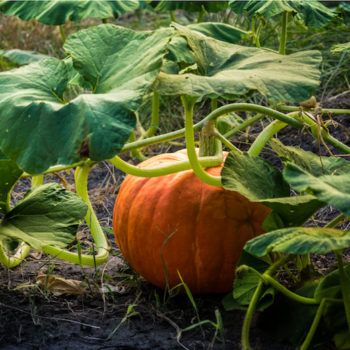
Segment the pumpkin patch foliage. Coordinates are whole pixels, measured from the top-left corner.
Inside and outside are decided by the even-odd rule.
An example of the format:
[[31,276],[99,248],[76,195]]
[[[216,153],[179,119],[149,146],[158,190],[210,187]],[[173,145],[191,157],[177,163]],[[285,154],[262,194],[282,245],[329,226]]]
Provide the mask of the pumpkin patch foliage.
[[[215,340],[219,338],[223,322],[219,311],[215,311],[216,323],[201,321],[193,295],[224,294],[223,305],[229,312],[245,311],[241,340],[242,349],[251,350],[250,329],[255,311],[268,313],[283,304],[287,316],[291,302],[295,307],[296,327],[285,326],[287,336],[301,350],[312,349],[319,329],[326,335],[326,343],[341,349],[349,349],[350,315],[350,265],[343,255],[350,246],[349,218],[350,214],[350,146],[346,137],[336,138],[337,124],[329,115],[350,115],[350,109],[324,108],[324,95],[317,90],[320,84],[330,84],[333,75],[325,76],[326,55],[341,55],[335,75],[348,55],[348,41],[333,43],[326,54],[322,45],[296,50],[295,43],[298,32],[323,31],[339,21],[342,29],[347,28],[347,3],[334,7],[316,0],[242,1],[92,1],[48,0],[44,1],[0,1],[0,11],[3,15],[52,26],[61,34],[62,44],[54,58],[52,52],[1,48],[0,59],[8,60],[11,68],[0,72],[0,264],[7,268],[17,267],[33,250],[82,267],[103,265],[102,279],[107,265],[116,261],[110,258],[111,245],[134,272],[170,296],[177,290],[187,295],[199,322],[178,331],[178,343],[182,333],[208,324],[215,329]],[[126,174],[119,188],[109,189],[117,198],[104,228],[90,197],[88,180],[92,169],[102,164]],[[335,262],[332,272],[319,274],[312,262],[315,255],[333,254]],[[156,21],[144,31],[126,27],[134,15],[144,24],[153,16],[163,17],[168,11],[172,22]],[[119,324],[108,336],[108,341],[128,318],[136,315],[137,298]],[[301,133],[308,134],[312,151],[299,147]],[[319,217],[327,210],[336,214],[321,224]],[[23,184],[28,187],[22,197],[15,196],[17,188]],[[55,276],[63,284],[74,281]],[[86,229],[92,239],[86,245]],[[348,85],[348,70],[342,73]],[[307,305],[306,319],[300,320]]]

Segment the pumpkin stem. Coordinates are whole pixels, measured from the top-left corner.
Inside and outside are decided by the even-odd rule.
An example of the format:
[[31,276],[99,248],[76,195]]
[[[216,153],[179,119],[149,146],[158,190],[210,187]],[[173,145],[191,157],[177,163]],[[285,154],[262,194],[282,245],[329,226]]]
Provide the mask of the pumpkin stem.
[[222,153],[222,145],[220,140],[216,137],[217,131],[215,127],[215,121],[213,120],[209,120],[203,127],[200,133],[199,142],[199,155],[200,157],[211,156],[218,155],[216,154]]

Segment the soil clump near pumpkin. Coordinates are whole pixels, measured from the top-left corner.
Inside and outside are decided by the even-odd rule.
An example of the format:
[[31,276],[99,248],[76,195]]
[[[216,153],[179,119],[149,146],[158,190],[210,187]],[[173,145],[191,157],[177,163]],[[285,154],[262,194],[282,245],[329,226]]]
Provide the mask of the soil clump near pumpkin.
[[[223,334],[219,333],[215,339],[215,328],[206,325],[178,335],[180,330],[198,322],[198,318],[189,300],[185,295],[169,296],[162,291],[154,288],[134,274],[123,261],[113,242],[113,233],[110,231],[113,207],[118,188],[124,177],[123,173],[102,163],[92,173],[89,179],[90,192],[94,206],[101,222],[110,238],[113,247],[110,259],[106,266],[93,269],[74,266],[44,257],[39,260],[37,255],[33,255],[17,268],[9,271],[0,266],[0,350],[82,349],[86,350],[109,349],[127,350],[138,349],[240,349],[240,335],[243,315],[241,311],[225,312],[222,306],[222,296],[195,298],[199,312],[200,320],[210,320],[215,322],[215,310],[219,308],[224,324]],[[54,296],[42,285],[37,285],[37,278],[39,271],[83,282],[84,292],[80,295]],[[254,323],[251,339],[253,349],[280,350],[294,349],[289,345],[278,341],[264,331],[258,316]],[[305,149],[312,149],[315,145],[311,137],[286,128],[280,135],[283,142],[294,145],[299,144]],[[314,256],[313,261],[318,270],[326,270],[334,266],[334,256]],[[334,100],[328,107],[344,108],[344,103],[350,105],[350,96],[340,96],[341,101]],[[332,134],[349,144],[349,137],[342,128],[335,128]],[[28,183],[23,182],[16,189],[19,198],[28,187]],[[326,220],[336,214],[331,211],[324,210],[320,215],[320,219]],[[350,119],[340,117],[336,118],[348,129],[350,125]],[[83,225],[78,233],[83,237],[89,233]],[[73,174],[66,174],[66,178],[69,184]],[[61,181],[57,177],[51,176],[52,181]],[[126,311],[133,305],[128,316]],[[324,350],[333,349],[328,345]]]

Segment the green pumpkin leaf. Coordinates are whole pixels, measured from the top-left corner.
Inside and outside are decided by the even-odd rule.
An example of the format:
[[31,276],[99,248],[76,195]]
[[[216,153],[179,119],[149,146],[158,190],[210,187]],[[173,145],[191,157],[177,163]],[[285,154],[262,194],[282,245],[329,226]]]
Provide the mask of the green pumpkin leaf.
[[33,51],[23,50],[17,49],[13,49],[11,50],[0,50],[0,57],[4,57],[12,63],[19,66],[26,65],[30,63],[39,61],[43,59],[49,58],[49,56]]
[[320,52],[314,51],[309,51],[288,55],[281,55],[270,50],[241,46],[219,41],[187,28],[176,25],[178,34],[185,37],[193,53],[197,67],[197,71],[192,73],[176,74],[161,73],[158,78],[156,88],[162,95],[186,95],[199,98],[204,97],[216,98],[223,97],[230,99],[238,97],[254,92],[258,92],[272,100],[279,101],[300,101],[309,97],[313,90],[318,86],[320,74],[318,67],[321,60]]
[[316,176],[289,162],[283,172],[284,177],[289,184],[296,190],[300,192],[306,191],[312,193],[319,200],[333,206],[347,215],[350,216],[350,180],[349,171],[344,173],[340,171],[340,175],[328,175]]
[[158,74],[162,63],[163,57],[166,53],[167,45],[173,34],[173,30],[169,29],[162,29],[152,32],[138,32],[133,30],[118,26],[106,24],[82,30],[70,36],[66,41],[64,47],[65,51],[72,57],[74,66],[79,72],[93,87],[94,93],[103,93],[116,90],[121,91],[126,90],[130,90],[134,91],[141,90],[142,93],[149,88]]
[[[279,198],[272,198],[260,200],[260,202],[272,209],[274,213],[277,213],[280,220],[281,220],[283,227],[289,227],[302,225],[304,223],[319,209],[326,205],[311,195],[304,195],[302,196],[294,196]],[[282,226],[278,225],[275,229],[280,228]]]
[[349,350],[350,348],[350,331],[348,330],[335,334],[335,335],[333,338],[335,345],[337,350]]
[[244,1],[238,0],[230,0],[229,5],[232,11],[238,14],[243,14],[247,13],[250,16],[254,16],[259,15],[265,17],[273,17],[281,14],[284,12],[295,12],[290,0],[263,0],[265,1],[257,0],[248,0]]
[[23,200],[18,203],[13,209],[6,214],[3,221],[0,225],[0,236],[4,238],[9,238],[21,240],[27,243],[37,250],[41,250],[43,246],[52,245],[59,247],[64,247],[73,241],[78,225],[84,217],[87,210],[87,206],[79,197],[56,184],[51,183],[36,188],[28,193]]
[[275,153],[281,158],[295,164],[296,165],[315,176],[328,175],[338,175],[343,174],[350,173],[350,162],[342,158],[333,156],[329,157],[318,156],[314,153],[304,150],[298,147],[292,147],[283,145],[280,141],[274,139],[270,144]]
[[199,32],[209,37],[225,42],[234,44],[239,42],[243,38],[248,35],[248,32],[236,27],[230,25],[225,23],[207,22],[200,23],[196,23],[188,25],[187,28],[191,29],[191,30]]
[[0,150],[0,212],[5,214],[7,210],[7,206],[6,204],[10,194],[12,188],[19,179],[22,173],[22,170],[18,168],[15,162],[5,157]]
[[207,12],[216,12],[223,11],[228,7],[227,1],[188,1],[190,0],[182,1],[177,1],[161,0],[157,6],[156,6],[155,10],[160,12],[180,10],[184,10],[190,12],[199,12],[203,10]]
[[[325,298],[336,299],[342,299],[342,292],[340,284],[339,270],[336,269],[325,276],[319,283],[315,291],[314,297],[320,301]],[[348,277],[350,283],[350,265],[346,265],[344,268],[345,273]]]
[[289,195],[289,186],[283,179],[281,172],[272,166],[271,164],[259,157],[252,157],[247,154],[239,154],[231,152],[226,159],[221,173],[222,177],[222,184],[225,189],[238,192],[247,198],[252,201],[258,201],[262,199],[284,197]]
[[290,190],[288,184],[284,181],[281,173],[268,162],[258,157],[252,157],[246,154],[242,154],[230,153],[226,160],[221,173],[223,187],[228,190],[235,191],[240,193],[251,201],[260,202],[272,209],[274,214],[279,217],[269,217],[268,227],[276,229],[283,225],[283,227],[298,226],[302,224],[314,213],[325,204],[313,196],[309,195],[305,196],[296,196],[290,197]]
[[44,0],[46,1],[38,0],[27,1],[23,0],[14,1],[8,0],[3,0],[0,4],[0,12],[10,16],[17,16],[23,20],[30,20],[35,19],[42,23],[50,25],[61,25],[68,21],[78,22],[86,18],[96,18],[103,19],[112,17],[116,17],[125,13],[136,10],[139,6],[138,0],[101,0],[97,1],[91,0]]
[[303,227],[290,227],[266,233],[247,242],[244,249],[256,256],[261,257],[266,255],[271,252],[283,253],[301,255],[313,253],[324,254],[332,251],[346,248],[350,246],[350,231],[343,231],[329,228]]
[[[236,303],[241,306],[247,306],[250,302],[261,279],[261,275],[258,271],[251,267],[246,265],[242,265],[236,270],[236,274],[233,291],[233,298]],[[274,300],[275,292],[273,288],[266,288],[264,292],[261,295],[258,304],[258,310],[262,311],[272,305]]]
[[318,28],[328,24],[337,14],[331,9],[325,6],[317,0],[263,0],[248,0],[244,1],[240,0],[231,0],[229,5],[233,11],[239,14],[247,13],[250,16],[254,16],[258,15],[264,17],[273,17],[277,15],[280,15],[284,12],[299,14],[307,26]]
[[[72,77],[76,74],[70,62],[51,58],[0,74],[0,149],[26,171],[33,174],[41,173],[51,166],[57,164],[72,164],[87,157],[97,161],[108,159],[117,154],[127,140],[135,124],[134,111],[140,106],[143,96],[149,92],[162,64],[170,34],[162,30],[138,35],[134,32],[117,26],[106,25],[88,29],[74,35],[72,40],[68,39],[67,46],[70,50],[74,63],[84,79],[90,82],[94,89],[77,96],[71,96],[67,99],[66,92],[71,86]],[[75,53],[85,45],[89,46],[83,56]],[[105,41],[110,46],[109,51],[105,47]]]

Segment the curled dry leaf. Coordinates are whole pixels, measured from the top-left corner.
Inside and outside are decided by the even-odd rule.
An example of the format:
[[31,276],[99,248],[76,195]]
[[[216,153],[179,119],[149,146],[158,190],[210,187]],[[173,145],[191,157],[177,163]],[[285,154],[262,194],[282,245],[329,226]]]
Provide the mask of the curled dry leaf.
[[81,295],[85,293],[86,289],[85,285],[82,281],[71,279],[66,279],[58,275],[48,275],[40,273],[37,277],[37,285],[38,285],[51,293],[56,296],[67,295]]

